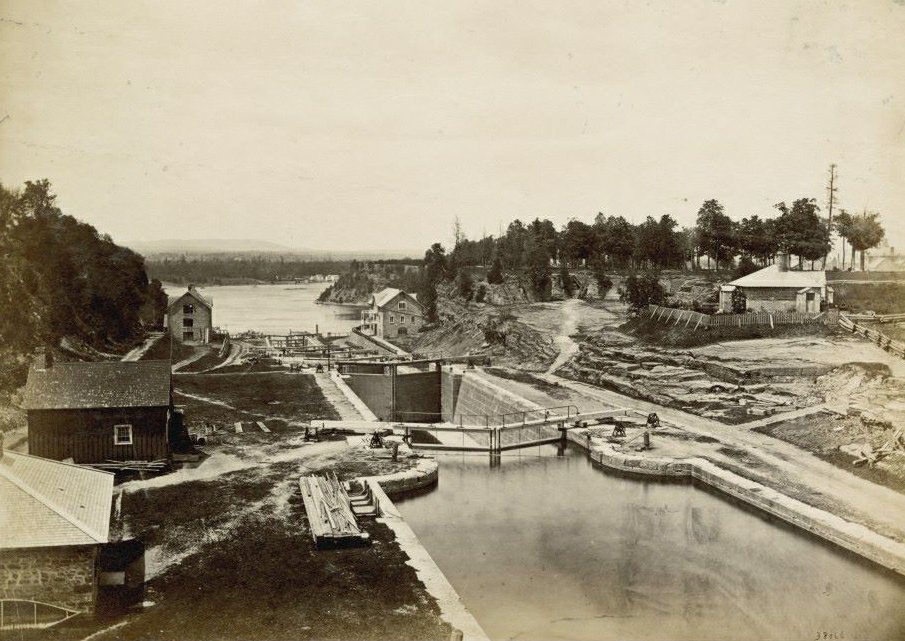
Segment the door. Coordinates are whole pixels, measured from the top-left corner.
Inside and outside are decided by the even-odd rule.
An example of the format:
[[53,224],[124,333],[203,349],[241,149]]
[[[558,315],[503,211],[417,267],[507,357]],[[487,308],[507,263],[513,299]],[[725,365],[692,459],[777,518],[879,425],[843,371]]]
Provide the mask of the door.
[[817,311],[816,308],[815,292],[806,292],[806,312],[811,313]]

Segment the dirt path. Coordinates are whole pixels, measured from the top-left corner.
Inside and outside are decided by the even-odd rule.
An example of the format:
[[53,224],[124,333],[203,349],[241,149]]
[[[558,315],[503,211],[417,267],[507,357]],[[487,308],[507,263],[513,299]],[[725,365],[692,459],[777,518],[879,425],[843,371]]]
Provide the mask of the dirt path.
[[180,369],[201,358],[207,353],[205,350],[196,350],[194,354],[188,358],[173,364],[172,367],[172,372],[175,373]]
[[140,360],[145,353],[159,340],[164,336],[164,332],[154,332],[140,345],[136,347],[123,356],[121,360],[127,362]]
[[552,374],[560,367],[570,360],[579,351],[579,345],[570,337],[578,330],[580,308],[585,302],[578,299],[569,299],[563,303],[560,309],[562,319],[558,334],[554,339],[554,343],[559,350],[559,354],[547,370],[547,374]]

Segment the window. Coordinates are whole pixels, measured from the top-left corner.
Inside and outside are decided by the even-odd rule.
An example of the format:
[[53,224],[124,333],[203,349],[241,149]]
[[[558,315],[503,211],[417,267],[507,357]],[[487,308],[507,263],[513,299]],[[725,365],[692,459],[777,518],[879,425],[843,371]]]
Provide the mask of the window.
[[181,320],[183,320],[183,327],[193,327],[193,318],[185,318],[185,317]]
[[194,312],[194,305],[192,304],[186,304],[184,305],[183,306],[183,314],[193,314]]
[[407,328],[401,327],[399,329],[398,327],[397,335],[402,336],[407,336]]
[[190,341],[194,340],[194,335],[193,331],[184,331],[183,334],[183,341]]
[[405,315],[400,315],[400,319],[399,320],[400,324],[404,324],[405,322]]
[[133,443],[132,434],[132,426],[127,424],[123,425],[114,425],[114,441],[116,445],[130,445]]
[[406,310],[406,303],[401,301],[398,305],[399,310]]
[[390,324],[394,324],[395,322],[395,318],[393,314],[389,314],[389,322]]

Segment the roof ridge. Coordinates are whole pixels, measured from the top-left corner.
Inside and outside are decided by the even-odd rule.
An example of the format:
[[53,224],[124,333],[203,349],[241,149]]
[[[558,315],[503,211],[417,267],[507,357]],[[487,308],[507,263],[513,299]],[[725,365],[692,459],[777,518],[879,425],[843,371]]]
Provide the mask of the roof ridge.
[[[9,470],[7,466],[0,465],[0,474],[10,482],[27,494],[47,507],[98,543],[108,543],[109,535],[102,535],[76,517],[70,514],[63,508],[54,501],[26,484]],[[36,459],[41,457],[31,457]],[[83,467],[75,466],[84,469]]]

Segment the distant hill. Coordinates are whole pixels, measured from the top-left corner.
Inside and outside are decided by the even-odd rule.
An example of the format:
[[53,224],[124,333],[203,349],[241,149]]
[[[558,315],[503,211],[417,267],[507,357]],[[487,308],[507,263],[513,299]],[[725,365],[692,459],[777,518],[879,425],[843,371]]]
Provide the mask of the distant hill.
[[399,259],[412,257],[420,259],[424,251],[410,249],[387,250],[357,249],[353,248],[337,250],[304,248],[291,247],[268,241],[241,239],[167,239],[163,240],[143,241],[139,240],[123,243],[151,261],[183,257],[209,259],[213,257],[242,259],[254,257],[260,257],[266,260],[278,260],[282,258],[300,261],[335,261]]
[[163,254],[199,254],[233,252],[292,252],[293,250],[287,246],[271,242],[246,239],[164,239],[152,241],[134,241],[123,243],[128,247],[144,255]]

